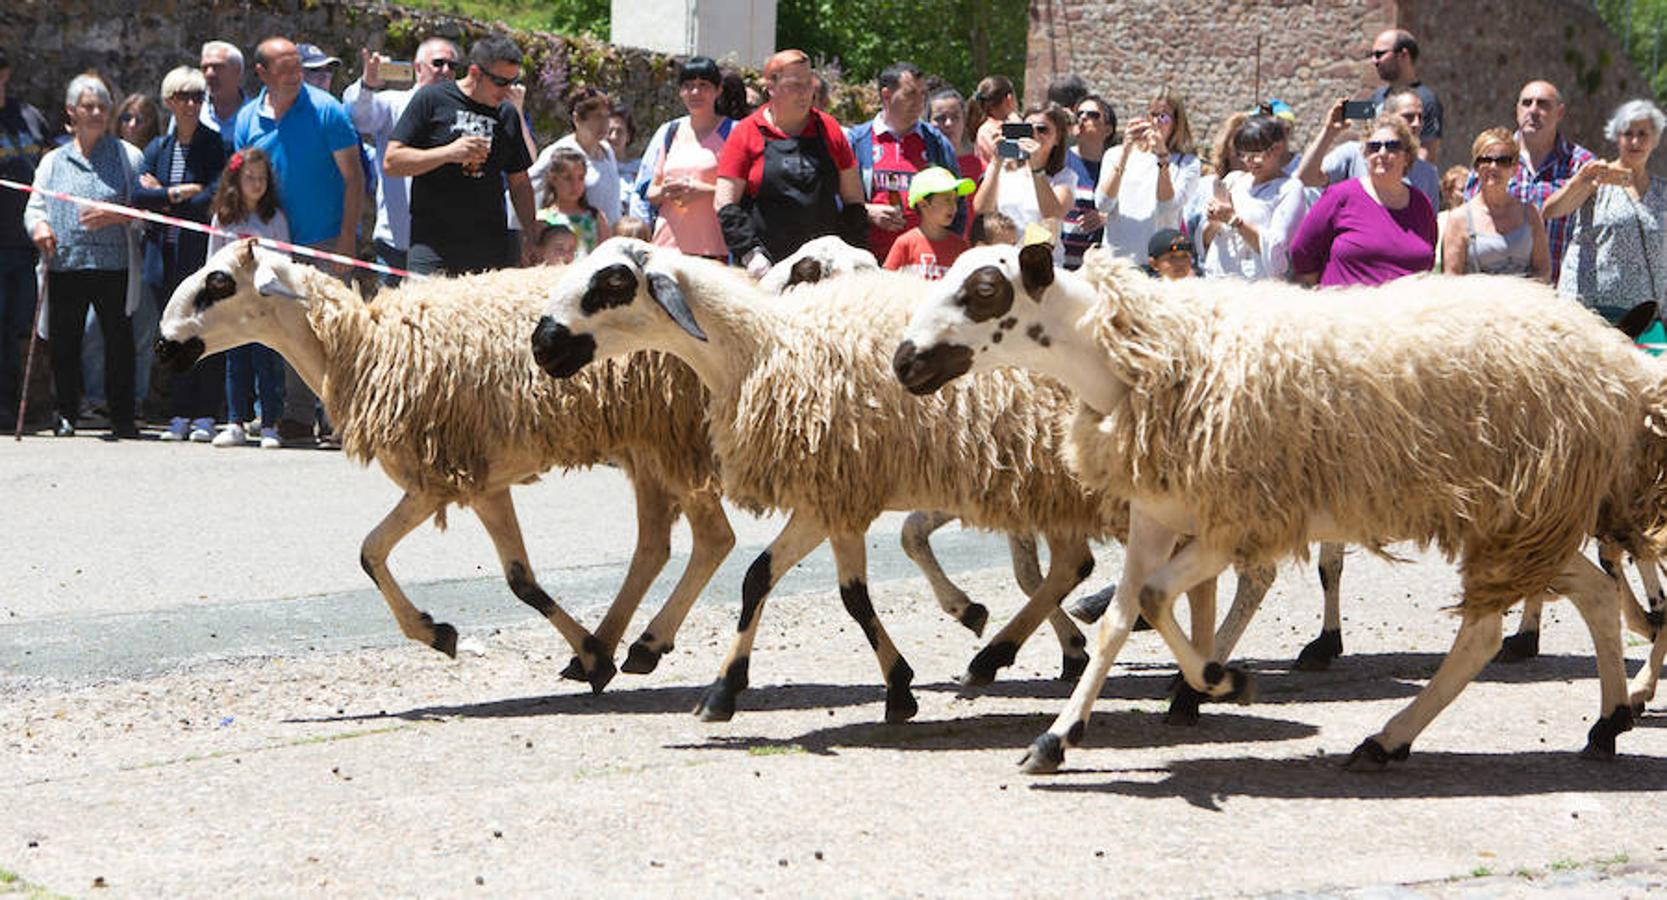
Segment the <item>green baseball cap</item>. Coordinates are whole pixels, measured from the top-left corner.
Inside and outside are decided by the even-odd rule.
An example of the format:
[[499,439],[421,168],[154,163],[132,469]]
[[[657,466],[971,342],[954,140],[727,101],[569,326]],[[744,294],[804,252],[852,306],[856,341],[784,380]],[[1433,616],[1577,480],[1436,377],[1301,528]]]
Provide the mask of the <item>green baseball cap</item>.
[[957,196],[965,196],[976,191],[976,185],[971,179],[959,178],[944,167],[933,166],[916,173],[911,180],[908,197],[908,207],[913,208],[924,198],[936,194],[952,192]]

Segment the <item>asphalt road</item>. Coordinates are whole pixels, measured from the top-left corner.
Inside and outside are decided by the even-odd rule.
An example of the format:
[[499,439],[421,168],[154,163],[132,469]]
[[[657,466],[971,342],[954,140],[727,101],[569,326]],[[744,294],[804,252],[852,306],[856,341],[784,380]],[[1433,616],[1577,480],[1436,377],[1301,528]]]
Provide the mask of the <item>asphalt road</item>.
[[[741,570],[780,522],[735,515],[738,545],[656,673],[619,676],[601,696],[557,678],[568,649],[501,586],[490,544],[468,514],[454,511],[448,532],[423,527],[395,552],[390,565],[417,602],[464,634],[457,661],[404,641],[357,566],[357,543],[397,497],[387,481],[330,453],[241,451],[81,438],[0,443],[0,562],[0,889],[100,896],[449,895],[1016,895],[1635,896],[1667,890],[1667,717],[1659,699],[1610,764],[1576,758],[1598,703],[1589,645],[1572,609],[1548,607],[1542,658],[1516,666],[1490,666],[1389,773],[1362,777],[1336,763],[1417,691],[1451,641],[1455,576],[1445,563],[1407,548],[1403,566],[1351,553],[1344,577],[1346,655],[1327,673],[1290,673],[1286,664],[1319,627],[1319,590],[1311,573],[1288,566],[1241,647],[1263,688],[1256,706],[1209,708],[1194,729],[1163,724],[1167,656],[1153,635],[1135,635],[1106,687],[1087,738],[1056,777],[1021,776],[1015,764],[1067,695],[1053,637],[1040,633],[992,688],[968,694],[952,683],[980,642],[941,614],[896,545],[894,515],[869,536],[875,606],[916,670],[917,719],[887,726],[873,657],[840,605],[825,550],[792,574],[766,608],[747,691],[734,722],[706,725],[688,715],[732,635]],[[531,558],[544,584],[582,620],[594,624],[628,560],[634,524],[627,487],[616,471],[551,476],[517,494]],[[946,529],[937,541],[949,572],[1000,621],[1020,606],[1000,538]],[[1100,575],[1118,571],[1118,549],[1101,548]]]

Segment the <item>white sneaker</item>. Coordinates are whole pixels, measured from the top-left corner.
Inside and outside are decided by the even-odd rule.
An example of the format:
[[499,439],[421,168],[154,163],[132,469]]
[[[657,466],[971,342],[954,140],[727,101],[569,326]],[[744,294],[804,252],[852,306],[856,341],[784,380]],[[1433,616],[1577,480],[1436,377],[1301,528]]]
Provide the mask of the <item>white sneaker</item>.
[[215,436],[215,424],[214,419],[205,417],[192,420],[190,424],[189,440],[193,442],[208,443],[212,441]]
[[260,440],[259,445],[261,449],[280,449],[282,444],[276,427],[262,427],[260,430]]
[[190,428],[190,421],[184,417],[172,417],[168,429],[162,433],[160,439],[164,441],[183,441],[187,439]]
[[247,432],[240,423],[232,423],[212,439],[212,445],[216,447],[241,447],[247,444]]

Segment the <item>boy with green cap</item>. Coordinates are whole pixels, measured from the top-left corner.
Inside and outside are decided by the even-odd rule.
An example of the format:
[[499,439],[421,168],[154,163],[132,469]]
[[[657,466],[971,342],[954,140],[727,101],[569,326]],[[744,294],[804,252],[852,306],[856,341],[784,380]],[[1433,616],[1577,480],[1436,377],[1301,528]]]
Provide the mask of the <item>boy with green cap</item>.
[[884,262],[887,269],[911,272],[929,280],[938,280],[968,246],[967,242],[950,228],[957,211],[959,198],[975,192],[976,186],[970,179],[958,178],[946,168],[934,166],[915,173],[909,185],[908,204],[919,213],[920,224],[901,235],[893,244]]

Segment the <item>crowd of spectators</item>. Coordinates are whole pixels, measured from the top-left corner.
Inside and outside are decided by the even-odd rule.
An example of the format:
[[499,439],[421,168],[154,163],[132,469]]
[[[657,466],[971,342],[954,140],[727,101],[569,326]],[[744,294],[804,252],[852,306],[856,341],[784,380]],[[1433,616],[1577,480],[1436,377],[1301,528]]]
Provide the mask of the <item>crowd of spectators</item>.
[[[1650,100],[1633,100],[1614,110],[1605,132],[1613,158],[1602,159],[1561,133],[1566,104],[1555,84],[1531,80],[1498,118],[1515,124],[1450,138],[1470,146],[1469,164],[1440,174],[1431,161],[1444,134],[1439,92],[1419,80],[1416,38],[1394,28],[1375,38],[1367,62],[1381,87],[1315,111],[1269,99],[1231,115],[1206,138],[1189,118],[1186,97],[1166,86],[1138,99],[1122,120],[1105,93],[1072,74],[1054,81],[1044,102],[1025,108],[1008,78],[986,76],[969,95],[902,60],[877,75],[879,107],[873,119],[843,125],[826,111],[825,86],[798,49],[771,55],[756,87],[706,57],[689,57],[677,72],[683,115],[657,124],[634,158],[639,121],[601,86],[580,86],[566,98],[564,136],[543,143],[525,112],[524,58],[512,39],[490,35],[468,48],[431,36],[407,63],[364,50],[354,69],[314,45],[274,35],[252,48],[249,80],[242,49],[224,40],[204,43],[197,63],[169,70],[155,98],[141,90],[119,98],[96,72],[75,76],[65,90],[60,134],[37,108],[7,93],[11,60],[0,48],[0,176],[90,200],[101,200],[382,264],[381,284],[398,285],[402,273],[459,274],[500,267],[572,262],[612,235],[629,235],[761,273],[811,238],[832,234],[873,251],[886,267],[937,279],[969,245],[1048,242],[1059,265],[1075,269],[1093,249],[1129,258],[1157,278],[1285,279],[1320,286],[1379,283],[1420,272],[1508,274],[1541,280],[1615,321],[1667,288],[1667,183],[1647,171],[1667,118]],[[71,436],[93,411],[107,419],[110,439],[136,437],[145,419],[166,425],[162,438],[225,447],[338,446],[310,390],[269,348],[245,347],[173,377],[151,379],[148,349],[170,292],[226,240],[34,194],[0,190],[0,426],[14,427],[26,333],[47,336],[54,400],[46,426]],[[48,313],[34,323],[37,260],[44,263]],[[360,205],[374,204],[374,225],[361,228]],[[1306,120],[1312,129],[1299,151],[1297,128]],[[345,267],[304,259],[346,278]]]

